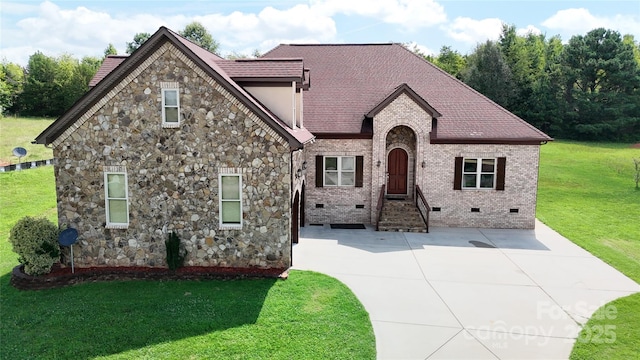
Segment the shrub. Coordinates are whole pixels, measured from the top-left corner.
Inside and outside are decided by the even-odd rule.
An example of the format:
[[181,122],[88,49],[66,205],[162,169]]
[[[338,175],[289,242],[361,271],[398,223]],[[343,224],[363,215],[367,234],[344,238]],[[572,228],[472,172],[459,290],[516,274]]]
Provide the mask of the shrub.
[[169,269],[174,270],[178,268],[183,266],[186,251],[181,245],[180,240],[178,236],[175,232],[171,232],[165,242],[167,255],[167,262]]
[[52,222],[44,218],[35,218],[27,216],[19,220],[11,230],[9,240],[13,246],[13,251],[19,255],[19,261],[24,267],[24,272],[29,275],[42,275],[50,272],[53,264],[59,261],[60,255],[60,249],[58,243],[59,230]]

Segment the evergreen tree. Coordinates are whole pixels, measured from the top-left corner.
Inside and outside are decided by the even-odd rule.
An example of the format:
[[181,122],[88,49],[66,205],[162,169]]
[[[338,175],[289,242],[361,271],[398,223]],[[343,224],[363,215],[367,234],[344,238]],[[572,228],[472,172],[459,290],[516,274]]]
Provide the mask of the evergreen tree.
[[483,44],[478,45],[472,54],[468,57],[467,61],[468,67],[462,75],[464,82],[500,105],[506,107],[511,103],[515,88],[511,72],[507,63],[498,45],[492,41],[488,41]]
[[151,34],[144,32],[140,33],[135,34],[132,42],[128,42],[126,43],[127,47],[126,52],[127,54],[131,54],[136,50],[146,41],[151,37]]
[[564,92],[568,107],[564,122],[564,136],[582,140],[626,140],[635,141],[640,139],[640,67],[635,59],[633,46],[624,42],[618,32],[601,28],[590,31],[584,36],[579,35],[571,38],[562,55],[562,62],[565,84]]

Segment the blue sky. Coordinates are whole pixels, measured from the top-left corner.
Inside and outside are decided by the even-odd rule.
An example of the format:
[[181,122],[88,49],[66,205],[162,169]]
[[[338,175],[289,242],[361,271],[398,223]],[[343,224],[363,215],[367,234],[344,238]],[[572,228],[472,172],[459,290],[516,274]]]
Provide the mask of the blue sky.
[[154,32],[162,25],[178,31],[191,21],[200,21],[220,43],[223,55],[233,52],[249,54],[255,49],[264,52],[281,43],[365,43],[398,42],[414,44],[425,53],[437,53],[444,44],[464,54],[470,52],[477,43],[499,37],[501,23],[514,24],[521,33],[529,31],[549,36],[560,35],[565,43],[572,35],[583,34],[596,27],[603,27],[634,35],[640,41],[640,0],[561,1],[545,0],[532,1],[504,0],[483,1],[461,0],[310,0],[306,1],[286,0],[227,0],[171,1],[113,0],[109,1],[31,0],[15,2],[3,0],[0,4],[0,59],[25,65],[30,55],[37,51],[54,56],[67,53],[76,57],[89,56],[101,56],[109,43],[113,43],[121,54],[125,52],[126,44],[138,32]]

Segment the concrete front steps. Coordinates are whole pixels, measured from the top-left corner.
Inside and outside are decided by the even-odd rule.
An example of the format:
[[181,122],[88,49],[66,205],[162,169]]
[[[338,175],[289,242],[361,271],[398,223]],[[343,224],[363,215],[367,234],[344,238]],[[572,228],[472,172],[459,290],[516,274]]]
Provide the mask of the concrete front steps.
[[378,226],[379,231],[415,232],[427,232],[427,228],[415,204],[410,200],[406,200],[384,199],[381,217]]

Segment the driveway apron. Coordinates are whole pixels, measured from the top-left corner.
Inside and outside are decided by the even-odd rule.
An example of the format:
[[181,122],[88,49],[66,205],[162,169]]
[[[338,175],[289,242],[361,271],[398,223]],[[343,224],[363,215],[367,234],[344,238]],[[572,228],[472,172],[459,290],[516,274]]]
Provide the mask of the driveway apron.
[[332,229],[328,226],[307,226],[301,229],[300,242],[294,246],[294,268],[325,273],[342,281],[354,292],[369,313],[375,334],[378,359],[567,359],[583,325],[599,307],[617,298],[640,291],[638,284],[538,221],[535,230],[517,230],[458,228],[431,228],[429,233],[376,232],[371,228],[360,230]]

